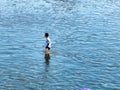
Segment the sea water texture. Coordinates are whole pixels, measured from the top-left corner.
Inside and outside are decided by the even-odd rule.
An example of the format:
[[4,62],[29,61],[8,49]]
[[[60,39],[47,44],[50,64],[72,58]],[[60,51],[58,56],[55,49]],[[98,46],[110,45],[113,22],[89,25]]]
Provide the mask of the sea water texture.
[[[0,0],[0,90],[79,90],[83,88],[88,88],[91,90],[120,90],[120,0]],[[44,33],[48,32],[50,36],[52,42],[52,46],[50,56],[50,61],[45,64],[44,51],[44,44],[45,42]]]

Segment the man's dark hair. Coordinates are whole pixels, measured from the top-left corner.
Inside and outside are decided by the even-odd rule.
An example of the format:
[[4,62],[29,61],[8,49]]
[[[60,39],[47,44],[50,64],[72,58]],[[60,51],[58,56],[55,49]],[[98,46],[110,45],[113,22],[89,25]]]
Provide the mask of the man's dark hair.
[[48,37],[50,35],[47,33],[45,33],[45,37]]

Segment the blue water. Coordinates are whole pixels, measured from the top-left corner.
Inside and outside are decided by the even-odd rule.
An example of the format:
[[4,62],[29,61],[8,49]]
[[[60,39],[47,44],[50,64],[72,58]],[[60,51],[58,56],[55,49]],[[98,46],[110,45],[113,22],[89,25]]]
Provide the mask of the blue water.
[[[120,90],[120,0],[0,0],[0,90],[78,90],[81,88],[89,88],[92,90]],[[45,40],[44,35],[45,32],[49,32],[52,43],[52,46],[50,56],[50,61],[46,63],[44,56],[44,44]]]

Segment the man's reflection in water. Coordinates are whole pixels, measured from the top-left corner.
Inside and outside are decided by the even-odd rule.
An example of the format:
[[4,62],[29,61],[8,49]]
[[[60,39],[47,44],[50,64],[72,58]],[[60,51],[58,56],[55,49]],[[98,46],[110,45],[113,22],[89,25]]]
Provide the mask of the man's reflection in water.
[[50,75],[49,77],[50,73],[49,75],[50,71],[49,73],[50,66],[49,68],[50,64],[49,66],[50,58],[50,54],[45,54],[44,59],[45,57],[45,65],[44,63],[45,66],[42,73],[41,83],[42,81],[41,88],[42,90],[46,90],[47,87],[45,86],[49,83],[49,79]]
[[48,66],[49,64],[50,58],[50,54],[45,54],[45,62]]

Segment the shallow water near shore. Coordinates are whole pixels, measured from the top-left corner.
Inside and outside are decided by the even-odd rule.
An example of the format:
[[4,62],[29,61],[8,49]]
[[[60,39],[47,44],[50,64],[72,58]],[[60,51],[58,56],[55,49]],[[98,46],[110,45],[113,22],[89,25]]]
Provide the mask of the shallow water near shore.
[[[1,12],[0,21],[0,90],[78,90],[81,88],[89,88],[92,90],[120,90],[120,44],[120,1],[112,0],[85,0],[87,1],[81,0],[30,0],[5,0],[0,2],[0,14]],[[50,56],[45,56],[44,51],[44,45],[45,41],[44,34],[45,32],[49,32],[52,43],[52,47],[50,52]],[[49,59],[47,61],[44,59]]]

